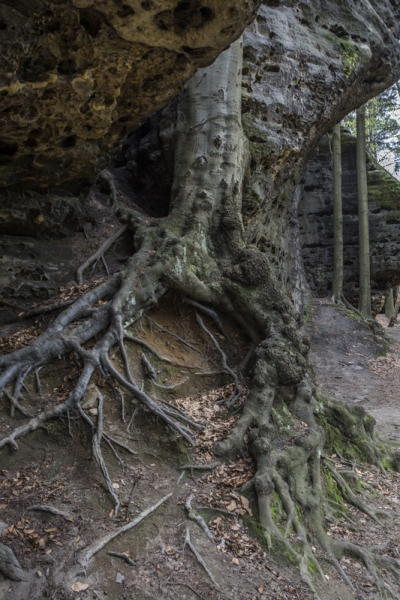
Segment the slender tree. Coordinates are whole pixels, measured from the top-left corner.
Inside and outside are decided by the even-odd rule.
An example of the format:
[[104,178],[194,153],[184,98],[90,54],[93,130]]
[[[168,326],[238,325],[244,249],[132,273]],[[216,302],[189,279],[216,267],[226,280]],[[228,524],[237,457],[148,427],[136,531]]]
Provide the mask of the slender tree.
[[[365,108],[366,149],[371,159],[392,172],[400,174],[400,84],[399,82],[375,98],[366,103]],[[356,113],[352,112],[346,118],[344,123],[355,136],[357,131]]]
[[390,319],[392,318],[394,311],[394,299],[393,288],[391,288],[385,302],[385,315]]
[[393,307],[393,312],[390,318],[389,322],[388,327],[394,327],[395,323],[397,320],[398,315],[400,308],[400,287],[397,287],[396,290],[397,291],[396,300]]
[[334,269],[331,299],[332,303],[343,304],[343,223],[342,200],[342,174],[341,151],[341,133],[340,122],[333,129],[333,203],[334,225]]
[[366,159],[365,126],[365,106],[361,106],[357,111],[357,173],[358,195],[359,233],[359,310],[364,318],[372,318],[371,309],[370,265],[369,231],[368,210],[368,193],[367,182]]

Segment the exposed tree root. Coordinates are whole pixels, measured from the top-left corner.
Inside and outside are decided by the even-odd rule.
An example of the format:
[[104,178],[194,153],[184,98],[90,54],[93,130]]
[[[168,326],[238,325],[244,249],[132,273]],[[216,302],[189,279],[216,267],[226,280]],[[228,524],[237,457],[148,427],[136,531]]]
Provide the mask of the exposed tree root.
[[[109,237],[96,252],[83,263],[77,270],[76,277],[78,285],[83,285],[83,274],[85,270],[89,268],[92,264],[96,263],[100,258],[104,261],[104,255],[107,250],[124,234],[127,229],[127,225],[122,226],[116,233]],[[103,262],[107,275],[109,275],[108,268],[105,262]]]
[[108,555],[119,558],[123,560],[132,566],[136,566],[137,562],[125,554],[112,551],[108,551]]
[[208,527],[203,518],[194,511],[191,505],[191,502],[193,498],[193,495],[190,495],[187,499],[185,503],[185,508],[189,519],[197,523],[209,538],[213,540],[213,534]]
[[65,511],[63,511],[57,508],[50,505],[45,505],[39,504],[41,505],[33,505],[26,510],[31,511],[37,511],[48,512],[52,514],[57,516],[61,516],[69,518],[71,518],[71,514]]
[[231,407],[235,402],[239,400],[243,393],[241,388],[239,384],[238,376],[227,364],[227,359],[225,354],[216,339],[208,329],[205,325],[200,315],[196,312],[196,319],[203,331],[208,335],[221,356],[222,362],[223,370],[228,374],[234,379],[235,385],[231,395],[228,399],[223,401],[227,407]]
[[0,542],[0,570],[5,576],[14,581],[23,581],[27,580],[27,575],[21,566],[19,562],[10,548]]
[[[400,561],[328,536],[323,511],[326,501],[321,459],[326,441],[330,447],[344,437],[370,461],[379,464],[379,453],[372,437],[373,420],[358,408],[345,407],[337,401],[316,399],[308,374],[309,340],[297,330],[295,309],[282,291],[265,254],[245,244],[241,214],[241,188],[246,166],[246,143],[240,122],[240,84],[232,85],[241,69],[237,40],[228,51],[235,60],[217,72],[217,90],[224,88],[226,104],[211,89],[209,106],[197,88],[197,76],[189,83],[177,118],[176,171],[169,216],[161,219],[146,218],[141,211],[121,209],[119,215],[124,227],[80,268],[78,278],[82,279],[83,273],[123,231],[130,230],[136,250],[122,271],[81,296],[59,314],[44,333],[28,346],[0,357],[0,392],[5,392],[13,408],[22,412],[24,381],[30,374],[73,351],[79,356],[82,366],[79,378],[67,399],[30,417],[0,440],[0,448],[8,445],[17,450],[17,439],[44,426],[47,421],[68,414],[80,414],[93,430],[93,451],[118,511],[119,501],[115,494],[99,447],[103,439],[116,454],[116,444],[132,453],[130,448],[103,432],[103,404],[100,400],[97,427],[82,409],[81,402],[94,374],[118,384],[151,413],[173,429],[191,445],[195,443],[192,431],[202,427],[175,407],[150,396],[135,382],[124,343],[127,339],[156,354],[150,346],[126,333],[169,290],[174,290],[196,309],[206,313],[221,328],[216,312],[221,311],[236,321],[257,347],[247,359],[251,367],[252,381],[241,415],[228,438],[216,444],[215,454],[222,457],[238,457],[249,450],[256,459],[257,469],[253,482],[257,494],[259,520],[271,548],[276,541],[296,560],[305,583],[315,592],[309,564],[323,577],[323,573],[310,544],[310,536],[320,544],[343,577],[351,585],[338,560],[346,553],[359,558],[374,577],[379,590],[382,586],[375,564],[399,571]],[[112,539],[133,527],[168,499],[168,495],[128,524],[94,542],[79,555],[79,563],[85,570],[91,558]],[[234,392],[227,404],[233,404],[241,393],[238,376],[227,364],[226,355],[214,336],[197,313],[197,321],[221,356],[223,368],[235,381]],[[346,499],[376,520],[376,516],[353,492],[342,476],[327,463],[323,463],[326,471],[333,476]],[[216,585],[212,574],[192,544],[188,528],[185,541]],[[162,332],[175,337],[183,344],[201,354],[198,348],[149,319]],[[284,523],[274,515],[274,497],[278,502]],[[184,145],[191,141],[201,154],[196,155]],[[106,179],[116,202],[112,179]],[[117,354],[111,360],[110,353],[114,346]],[[211,68],[218,68],[219,58]]]
[[203,568],[217,589],[219,589],[219,586],[209,568],[204,560],[191,541],[189,528],[186,528],[186,532],[183,549],[182,551],[184,551],[186,545],[188,546],[196,558],[199,563]]
[[145,518],[152,513],[171,497],[172,493],[169,494],[160,499],[157,503],[141,512],[136,518],[125,525],[115,530],[108,533],[101,538],[96,540],[81,552],[77,558],[78,562],[85,571],[92,557],[97,553],[116,537],[128,531],[140,523]]

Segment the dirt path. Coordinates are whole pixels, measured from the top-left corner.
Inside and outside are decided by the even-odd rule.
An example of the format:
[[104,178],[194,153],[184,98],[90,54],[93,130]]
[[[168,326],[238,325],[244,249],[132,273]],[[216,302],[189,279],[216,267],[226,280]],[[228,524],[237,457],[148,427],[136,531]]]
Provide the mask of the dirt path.
[[[360,405],[377,420],[376,432],[394,442],[400,443],[400,327],[385,328],[387,339],[372,334],[371,329],[355,316],[349,316],[349,312],[327,304],[316,302],[312,311],[312,316],[306,327],[312,341],[310,356],[318,375],[321,387],[332,396],[349,404]],[[388,355],[383,357],[388,346]]]

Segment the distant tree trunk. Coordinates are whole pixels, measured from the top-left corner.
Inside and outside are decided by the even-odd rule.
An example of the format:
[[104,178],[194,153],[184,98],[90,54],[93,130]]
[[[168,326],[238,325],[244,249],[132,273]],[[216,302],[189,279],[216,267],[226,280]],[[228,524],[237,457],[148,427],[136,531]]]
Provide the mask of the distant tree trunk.
[[393,327],[397,319],[398,314],[400,309],[400,287],[397,287],[396,290],[397,294],[396,295],[396,300],[394,304],[393,314],[392,315],[389,322],[388,327]]
[[334,225],[334,267],[331,302],[339,304],[343,302],[343,223],[342,200],[342,174],[341,151],[341,132],[340,123],[333,127],[333,203]]
[[393,288],[391,288],[385,302],[385,314],[387,318],[391,319],[394,313],[394,301]]
[[365,128],[365,105],[357,110],[357,172],[358,194],[359,232],[359,302],[359,310],[364,318],[372,318],[371,311],[370,265],[369,233],[368,210],[368,197],[367,182],[366,159]]

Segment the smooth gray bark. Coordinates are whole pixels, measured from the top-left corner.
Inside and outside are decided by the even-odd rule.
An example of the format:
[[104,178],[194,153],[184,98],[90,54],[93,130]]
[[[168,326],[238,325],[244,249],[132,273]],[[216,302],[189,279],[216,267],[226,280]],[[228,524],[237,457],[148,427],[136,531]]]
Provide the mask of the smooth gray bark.
[[357,172],[358,194],[359,234],[359,310],[364,318],[372,318],[371,311],[370,261],[369,233],[368,206],[368,196],[366,162],[365,120],[365,106],[361,106],[357,111]]
[[334,226],[334,269],[331,301],[335,303],[341,303],[343,294],[343,223],[342,200],[342,172],[341,149],[341,129],[339,123],[333,127],[333,200]]
[[385,315],[390,319],[391,319],[394,313],[394,299],[393,288],[391,288],[385,302]]

